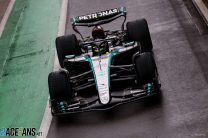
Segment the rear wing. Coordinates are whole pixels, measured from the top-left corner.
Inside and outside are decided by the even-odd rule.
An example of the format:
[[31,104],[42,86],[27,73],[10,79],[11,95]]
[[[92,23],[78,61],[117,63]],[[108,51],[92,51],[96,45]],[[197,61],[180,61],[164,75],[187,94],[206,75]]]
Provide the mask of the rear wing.
[[73,30],[80,35],[83,40],[83,37],[81,33],[78,30],[76,26],[85,26],[89,27],[96,26],[104,24],[111,22],[116,19],[120,17],[124,17],[124,20],[122,24],[121,29],[124,30],[124,24],[126,20],[126,13],[127,15],[126,8],[124,7],[118,7],[120,8],[116,8],[108,10],[98,12],[90,14],[79,16],[75,17],[74,15],[71,19],[71,22]]
[[108,23],[122,16],[126,18],[126,8],[124,7],[119,7],[121,8],[116,8],[108,10],[98,12],[90,14],[79,16],[75,17],[74,15],[71,19],[71,22],[72,26],[86,26],[88,27],[95,26]]

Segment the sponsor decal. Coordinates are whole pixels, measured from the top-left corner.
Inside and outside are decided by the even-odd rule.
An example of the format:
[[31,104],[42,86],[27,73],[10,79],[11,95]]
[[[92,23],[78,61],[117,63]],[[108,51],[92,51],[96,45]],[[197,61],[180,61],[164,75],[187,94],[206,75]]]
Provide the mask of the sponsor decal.
[[87,15],[79,16],[78,15],[77,20],[82,21],[86,20],[90,20],[100,18],[105,16],[109,16],[113,15],[120,12],[119,11],[116,7],[115,9],[108,10],[95,13]]
[[11,137],[24,136],[22,137],[27,136],[42,136],[42,132],[38,132],[36,128],[27,128],[21,127],[17,127],[15,128],[0,128],[0,137],[4,137],[6,136]]

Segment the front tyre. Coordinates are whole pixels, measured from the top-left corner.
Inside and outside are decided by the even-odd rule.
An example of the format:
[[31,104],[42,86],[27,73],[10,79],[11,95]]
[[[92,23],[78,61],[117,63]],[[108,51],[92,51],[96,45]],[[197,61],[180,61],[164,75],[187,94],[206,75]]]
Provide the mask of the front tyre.
[[67,74],[63,73],[65,72],[58,71],[54,71],[56,72],[51,72],[48,77],[48,83],[50,98],[51,101],[57,101],[55,102],[65,101],[69,101],[72,97],[72,91],[70,86],[69,81],[67,77]]
[[134,57],[135,70],[137,75],[137,81],[142,85],[148,83],[154,82],[156,77],[157,77],[157,71],[155,61],[153,56],[151,52],[143,52],[145,53],[136,54]]

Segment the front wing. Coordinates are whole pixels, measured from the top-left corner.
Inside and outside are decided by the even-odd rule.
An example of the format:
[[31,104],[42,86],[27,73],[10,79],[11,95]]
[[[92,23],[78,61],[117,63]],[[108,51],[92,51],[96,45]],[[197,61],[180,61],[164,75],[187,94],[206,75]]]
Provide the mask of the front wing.
[[110,109],[121,104],[122,104],[134,101],[151,96],[159,93],[160,92],[156,89],[160,87],[160,84],[156,84],[159,86],[155,86],[153,83],[149,83],[144,85],[140,88],[136,89],[125,89],[121,91],[115,91],[111,92],[110,97],[110,102],[107,104],[101,104],[101,103],[98,96],[90,97],[91,98],[76,97],[74,100],[70,101],[62,101],[60,102],[50,101],[51,105],[51,109],[52,115],[57,116],[59,116],[69,114],[84,112],[89,111],[97,111]]

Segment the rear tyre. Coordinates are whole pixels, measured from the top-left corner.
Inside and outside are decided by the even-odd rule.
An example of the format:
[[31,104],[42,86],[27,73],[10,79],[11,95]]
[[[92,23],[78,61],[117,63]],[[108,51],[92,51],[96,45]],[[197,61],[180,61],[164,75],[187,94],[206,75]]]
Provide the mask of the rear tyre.
[[63,62],[65,58],[65,56],[70,55],[80,55],[81,53],[81,48],[79,47],[77,39],[75,35],[73,34],[70,35],[57,37],[56,40],[56,45],[57,53],[59,61],[60,66],[63,67]]
[[156,76],[156,66],[155,61],[151,52],[145,52],[140,54],[139,54],[134,57],[135,68],[137,75],[138,81],[140,84],[144,84],[152,82],[154,82],[154,80]]
[[142,52],[151,52],[153,47],[151,38],[148,26],[146,19],[142,19],[140,20],[132,21],[127,23],[126,28],[127,26],[127,33],[129,40],[134,41],[136,41],[140,43],[141,44],[141,48]]
[[48,77],[48,83],[50,98],[53,101],[69,101],[72,97],[72,92],[67,76],[64,72],[57,71],[55,72],[51,72]]

